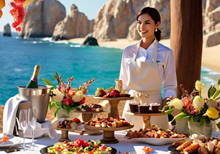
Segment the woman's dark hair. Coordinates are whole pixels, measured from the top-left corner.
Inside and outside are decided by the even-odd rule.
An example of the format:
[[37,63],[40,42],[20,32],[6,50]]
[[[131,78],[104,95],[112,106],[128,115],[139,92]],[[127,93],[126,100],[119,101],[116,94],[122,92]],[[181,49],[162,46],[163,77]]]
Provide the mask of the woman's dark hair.
[[[154,20],[155,24],[158,24],[156,23],[161,22],[161,18],[159,12],[154,8],[148,7],[146,7],[142,9],[138,14],[136,18],[137,21],[139,17],[139,16],[143,14],[147,14]],[[158,41],[162,40],[161,39],[161,32],[158,28],[156,33],[156,30],[155,32],[155,36]]]

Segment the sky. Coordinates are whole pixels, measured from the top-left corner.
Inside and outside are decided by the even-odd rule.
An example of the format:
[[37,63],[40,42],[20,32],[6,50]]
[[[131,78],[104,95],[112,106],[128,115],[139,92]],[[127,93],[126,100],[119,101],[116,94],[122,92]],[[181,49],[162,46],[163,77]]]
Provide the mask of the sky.
[[[108,0],[58,0],[65,6],[66,10],[66,14],[69,14],[70,12],[70,8],[71,4],[75,4],[78,8],[79,11],[84,13],[88,18],[90,20],[95,18],[96,17],[99,10]],[[10,0],[5,0],[6,6],[1,10],[3,11],[3,15],[1,19],[0,20],[0,31],[3,31],[3,27],[8,23],[11,25],[13,21],[13,19],[9,12],[10,8],[9,6]],[[11,27],[11,30],[14,31],[15,31],[14,28]]]

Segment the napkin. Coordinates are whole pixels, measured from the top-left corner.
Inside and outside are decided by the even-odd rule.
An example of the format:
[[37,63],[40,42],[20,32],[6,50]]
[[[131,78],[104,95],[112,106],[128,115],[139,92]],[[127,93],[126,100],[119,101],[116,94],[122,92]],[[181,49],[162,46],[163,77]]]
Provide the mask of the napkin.
[[15,96],[8,99],[4,107],[3,120],[3,133],[6,133],[10,135],[13,135],[13,132],[15,123],[15,119],[18,107],[21,102],[26,101],[28,102],[28,100],[21,100],[20,101],[19,96],[18,94],[16,95]]
[[[16,115],[19,104],[23,102],[30,102],[27,100],[20,100],[19,96],[18,94],[13,97],[9,98],[5,105],[4,109],[3,118],[3,133],[6,133],[10,135],[13,135],[14,128],[15,124]],[[53,139],[57,137],[57,134],[53,126],[49,120],[45,120],[45,122],[43,123],[37,123],[34,133],[34,138],[38,138],[44,135],[44,134],[48,134],[51,139]],[[32,132],[30,127],[28,127],[25,133],[25,137],[31,138],[32,136]],[[20,130],[21,130],[19,125],[18,123],[18,125]]]

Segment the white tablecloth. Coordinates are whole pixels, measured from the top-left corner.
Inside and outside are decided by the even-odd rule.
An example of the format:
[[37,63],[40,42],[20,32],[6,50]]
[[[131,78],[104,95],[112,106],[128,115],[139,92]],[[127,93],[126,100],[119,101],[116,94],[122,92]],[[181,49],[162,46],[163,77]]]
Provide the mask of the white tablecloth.
[[[115,144],[106,144],[106,145],[113,147],[117,149],[117,154],[119,154],[119,150],[120,152],[120,154],[123,154],[126,150],[126,152],[130,152],[135,151],[134,146],[149,146],[155,150],[153,153],[156,154],[170,154],[170,153],[167,148],[171,145],[170,144],[162,146],[157,146],[149,145],[145,143],[137,143],[137,142],[126,139],[124,137],[125,132],[123,131],[117,131],[116,133],[115,131],[115,136],[119,141],[119,143]],[[37,139],[35,139],[35,144],[39,147],[34,149],[36,150],[29,150],[25,151],[25,153],[26,154],[38,154],[40,153],[40,149],[44,148],[46,146],[52,145],[57,142],[58,142],[58,140],[61,136],[61,131],[56,131],[58,132],[58,136],[56,139],[52,140],[47,136]],[[80,138],[86,141],[90,139],[94,140],[98,140],[102,139],[102,135],[98,136],[82,136],[78,134],[80,133],[70,132],[69,133],[69,138],[71,141],[75,141],[79,138]],[[212,136],[219,136],[220,134],[220,132],[213,132]],[[26,141],[26,143],[30,144],[31,143],[31,139],[25,139]],[[19,154],[17,153],[23,154],[24,152],[22,151],[18,152],[14,152],[12,153]],[[0,149],[0,153],[6,153],[3,151],[7,149]],[[23,139],[19,137],[17,138],[21,139],[21,143],[23,143]]]

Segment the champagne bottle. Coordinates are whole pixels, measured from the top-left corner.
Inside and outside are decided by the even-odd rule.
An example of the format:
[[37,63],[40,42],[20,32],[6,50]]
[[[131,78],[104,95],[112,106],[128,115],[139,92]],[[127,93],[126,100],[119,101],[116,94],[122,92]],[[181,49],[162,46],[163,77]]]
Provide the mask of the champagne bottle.
[[40,68],[40,66],[39,65],[35,65],[35,67],[31,78],[26,86],[26,88],[38,88],[38,75]]

